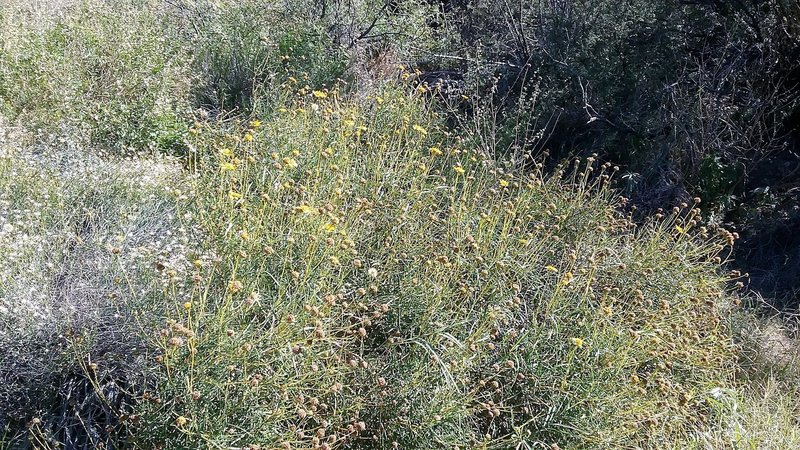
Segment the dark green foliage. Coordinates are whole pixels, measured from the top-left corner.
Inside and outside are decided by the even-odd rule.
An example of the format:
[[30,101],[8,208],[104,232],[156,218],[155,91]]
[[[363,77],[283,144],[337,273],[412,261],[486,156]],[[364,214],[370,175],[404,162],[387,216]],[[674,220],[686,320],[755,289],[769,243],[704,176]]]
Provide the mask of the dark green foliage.
[[[798,205],[791,194],[800,177],[792,168],[799,164],[798,148],[800,129],[800,4],[785,0],[753,2],[683,1],[672,0],[619,2],[598,0],[580,3],[567,1],[483,2],[442,2],[460,39],[452,53],[461,56],[459,69],[467,81],[467,89],[478,94],[473,100],[475,116],[499,117],[499,121],[481,129],[487,148],[537,153],[545,149],[558,156],[597,153],[600,158],[622,166],[621,187],[645,212],[696,196],[701,197],[712,222],[738,221],[762,215],[742,211],[761,208],[756,189],[770,187],[775,195],[787,198],[787,211]],[[758,235],[760,222],[737,222],[742,229]],[[769,219],[778,229],[790,223],[779,214]],[[751,252],[745,248],[738,256],[746,259]],[[450,61],[440,67],[453,69]]]
[[333,48],[327,35],[319,31],[298,29],[286,31],[280,38],[278,43],[279,55],[283,63],[283,68],[287,75],[304,81],[313,89],[329,87],[344,75],[347,68],[346,54],[339,49]]
[[[519,132],[519,117],[543,131],[542,142],[524,142],[538,148],[549,147],[563,155],[592,151],[643,175],[647,182],[637,194],[645,203],[662,204],[666,199],[654,194],[664,182],[676,183],[677,191],[688,190],[715,202],[745,186],[745,171],[740,171],[736,183],[730,183],[725,192],[716,191],[720,186],[702,181],[706,158],[723,158],[729,165],[757,163],[766,154],[789,151],[796,144],[797,126],[792,120],[798,113],[798,47],[800,10],[796,4],[775,0],[752,5],[715,2],[644,1],[618,2],[594,0],[587,3],[530,1],[517,3],[469,1],[447,5],[460,37],[459,52],[470,56],[463,59],[461,69],[483,97],[490,96],[512,134]],[[502,139],[499,145],[521,144],[527,135],[516,140]],[[666,181],[663,172],[677,171],[675,179]],[[520,98],[536,99],[534,105],[519,103]]]

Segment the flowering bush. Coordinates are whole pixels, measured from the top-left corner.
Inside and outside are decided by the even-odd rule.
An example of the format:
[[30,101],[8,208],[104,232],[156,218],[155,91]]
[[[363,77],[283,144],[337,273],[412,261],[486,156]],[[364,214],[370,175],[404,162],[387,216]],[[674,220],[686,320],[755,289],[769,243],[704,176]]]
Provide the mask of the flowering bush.
[[505,448],[544,445],[610,447],[659,446],[695,432],[711,419],[710,391],[725,384],[733,352],[719,314],[729,306],[712,260],[732,239],[726,233],[698,228],[698,210],[688,205],[663,220],[638,228],[620,214],[607,182],[614,168],[580,160],[549,178],[537,170],[521,172],[513,161],[498,161],[448,135],[418,100],[388,87],[362,102],[343,101],[335,92],[298,90],[301,97],[272,118],[222,132],[201,125],[195,130],[197,183],[186,207],[195,212],[215,259],[195,261],[188,294],[170,300],[161,329],[150,333],[160,371],[140,407],[142,425],[135,437],[140,445],[170,448],[227,447],[274,448]]
[[452,129],[425,96],[436,86],[407,85],[422,74],[384,61],[375,71],[390,80],[355,86],[335,77],[360,74],[342,57],[413,50],[417,38],[403,31],[395,47],[380,47],[393,32],[430,19],[410,2],[314,2],[323,12],[318,19],[305,2],[155,1],[138,4],[92,0],[0,5],[0,197],[0,448],[275,449],[798,448],[795,342],[736,307],[739,299],[725,290],[742,275],[721,270],[736,234],[706,226],[695,199],[634,223],[632,206],[612,188],[618,168],[592,157],[561,161],[531,158],[510,145],[506,156],[495,154],[505,137],[490,112],[474,109],[471,123]]

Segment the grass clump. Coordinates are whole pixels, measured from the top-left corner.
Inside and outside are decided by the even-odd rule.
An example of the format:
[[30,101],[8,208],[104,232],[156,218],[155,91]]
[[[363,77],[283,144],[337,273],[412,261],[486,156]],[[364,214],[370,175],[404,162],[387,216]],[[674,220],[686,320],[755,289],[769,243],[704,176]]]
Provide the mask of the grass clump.
[[166,12],[169,17],[180,22],[181,37],[191,56],[193,70],[199,80],[192,88],[192,103],[214,114],[230,112],[247,115],[252,108],[255,94],[271,90],[276,77],[293,77],[296,81],[315,89],[333,85],[337,79],[347,77],[347,54],[331,42],[318,18],[303,16],[299,10],[289,10],[271,3],[256,0],[238,1],[215,6],[208,2],[198,2]]
[[170,152],[181,152],[188,105],[186,93],[193,79],[188,69],[186,52],[164,33],[163,19],[154,8],[120,2],[112,5],[101,2],[82,2],[63,6],[61,15],[42,17],[34,4],[27,7],[11,4],[3,6],[0,12],[6,24],[2,33],[5,43],[0,52],[0,101],[11,119],[31,129],[89,141],[123,153],[152,149]]
[[34,148],[12,136],[9,144],[0,146],[0,346],[0,448],[96,448],[113,445],[124,429],[118,417],[132,410],[135,396],[145,381],[147,346],[139,334],[140,324],[152,323],[153,302],[159,301],[166,276],[153,268],[156,261],[185,260],[192,243],[189,231],[179,228],[167,190],[182,180],[181,166],[171,159],[126,160],[103,157],[61,143],[37,144]]
[[140,405],[142,425],[134,440],[143,447],[190,448],[534,448],[556,444],[564,448],[662,448],[682,443],[712,420],[711,392],[727,384],[734,353],[720,314],[728,306],[713,258],[729,243],[724,235],[696,227],[698,211],[687,205],[662,221],[637,227],[616,211],[619,204],[605,182],[614,171],[610,166],[578,161],[549,178],[536,169],[523,172],[512,161],[498,161],[448,134],[421,102],[391,87],[363,101],[346,101],[327,91],[306,92],[272,118],[221,133],[202,126],[196,130],[198,154],[193,166],[198,175],[189,204],[206,237],[206,259],[196,259],[188,295],[169,299],[162,330],[150,334],[159,351],[156,383]]

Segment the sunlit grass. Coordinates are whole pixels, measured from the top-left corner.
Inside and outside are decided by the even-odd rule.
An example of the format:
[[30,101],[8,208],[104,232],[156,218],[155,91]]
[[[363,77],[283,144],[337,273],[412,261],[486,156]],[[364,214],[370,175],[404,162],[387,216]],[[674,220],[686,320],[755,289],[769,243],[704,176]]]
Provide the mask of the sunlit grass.
[[[638,224],[631,219],[627,202],[612,187],[618,168],[591,158],[557,161],[490,154],[492,136],[479,136],[490,117],[478,116],[473,132],[450,128],[422,89],[409,89],[410,71],[382,68],[396,79],[355,93],[325,76],[339,73],[342,53],[285,44],[305,36],[296,29],[273,30],[247,14],[256,10],[278,23],[274,12],[221,3],[207,12],[206,4],[112,8],[106,2],[67,2],[47,14],[38,6],[15,9],[0,5],[0,23],[25,25],[0,29],[0,101],[0,244],[0,448],[326,449],[793,448],[798,442],[796,360],[775,356],[770,341],[794,342],[779,333],[754,332],[755,321],[730,292],[741,275],[723,272],[735,234],[706,226],[697,201],[688,201]],[[245,92],[252,112],[187,109],[193,95],[221,103]],[[193,31],[164,17],[201,18],[215,27]],[[268,83],[256,88],[248,77],[258,72]]]
[[619,214],[607,181],[614,171],[611,166],[576,160],[552,177],[543,176],[533,160],[525,172],[464,145],[441,129],[422,102],[392,87],[358,103],[300,89],[301,98],[271,117],[220,133],[199,123],[195,131],[197,184],[185,207],[196,212],[214,259],[196,261],[190,299],[175,298],[157,339],[161,381],[145,402],[143,443],[178,448],[255,445],[264,448],[402,447],[407,448],[534,448],[545,445],[611,447],[659,446],[695,432],[709,420],[709,392],[726,385],[733,354],[720,314],[729,306],[713,261],[731,237],[697,227],[698,211],[689,205],[656,223],[638,227]]

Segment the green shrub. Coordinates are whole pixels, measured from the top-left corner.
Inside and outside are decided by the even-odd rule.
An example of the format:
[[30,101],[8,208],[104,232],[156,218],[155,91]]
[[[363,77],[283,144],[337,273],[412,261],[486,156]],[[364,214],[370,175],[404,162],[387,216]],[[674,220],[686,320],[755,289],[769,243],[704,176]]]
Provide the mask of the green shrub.
[[151,149],[179,151],[186,128],[187,106],[185,92],[192,80],[185,55],[163,31],[163,24],[153,10],[123,3],[113,5],[87,3],[72,8],[61,18],[51,23],[24,23],[23,31],[8,42],[0,54],[0,98],[18,122],[28,128],[66,134],[71,130],[92,142],[124,152]]
[[239,110],[245,112],[249,110],[254,87],[269,79],[276,52],[269,44],[270,37],[282,26],[276,18],[274,9],[261,2],[252,1],[226,3],[220,8],[209,2],[187,3],[171,14],[171,18],[180,22],[185,30],[182,39],[191,50],[193,70],[198,74],[198,84],[193,87],[193,103],[208,110],[219,112]]
[[[340,50],[334,48],[326,35],[319,31],[303,29],[287,30],[278,40],[278,54],[284,62],[284,69],[288,75],[305,81],[312,88],[316,89],[326,87],[330,87],[335,84],[337,80],[344,76],[347,68],[345,54]],[[339,56],[331,58],[330,54]]]
[[288,448],[507,448],[558,444],[566,448],[662,448],[702,430],[710,412],[709,392],[727,383],[733,353],[720,314],[727,304],[712,258],[726,243],[707,230],[696,230],[697,209],[681,210],[668,220],[638,228],[619,215],[604,181],[612,171],[610,165],[582,164],[563,168],[562,176],[543,178],[541,173],[525,174],[447,136],[419,101],[388,88],[363,102],[342,101],[332,92],[314,91],[270,120],[222,136],[206,126],[198,131],[198,180],[184,208],[197,214],[211,257],[196,260],[189,293],[169,300],[162,330],[152,330],[160,368],[153,376],[157,383],[139,405],[143,423],[133,438],[141,446],[175,448],[235,447]]
[[[563,155],[596,153],[642,176],[644,183],[632,193],[640,203],[656,208],[688,191],[731,212],[730,194],[740,194],[750,182],[754,188],[772,183],[783,185],[770,177],[749,178],[740,173],[734,185],[720,192],[704,184],[705,160],[718,158],[754,169],[790,158],[795,146],[800,95],[796,89],[800,7],[794,2],[770,0],[757,4],[729,4],[722,2],[637,1],[624,4],[603,0],[594,0],[583,5],[542,1],[525,2],[511,9],[504,2],[454,1],[448,15],[457,31],[458,41],[449,53],[459,58],[460,70],[482,100],[491,100],[500,111],[497,117],[510,128],[521,120],[526,122],[512,143],[540,150],[545,146]],[[541,129],[541,139],[527,140],[524,131]],[[517,101],[533,92],[537,102],[532,106]]]
[[324,32],[314,29],[314,25],[302,27],[292,23],[282,23],[278,14],[262,7],[256,2],[247,2],[224,10],[220,17],[206,18],[203,27],[204,31],[196,45],[195,65],[202,81],[195,89],[196,103],[205,108],[217,111],[236,111],[247,114],[253,109],[254,95],[259,95],[263,99],[271,89],[276,80],[290,76],[314,89],[335,85],[345,74],[347,67],[345,54],[334,48]]
[[[0,109],[22,126],[11,131],[0,116],[0,427],[1,448],[408,448],[782,448],[797,443],[796,378],[771,371],[761,379],[747,369],[774,365],[745,359],[753,353],[774,358],[774,352],[736,341],[748,328],[730,319],[733,306],[719,267],[735,235],[705,226],[696,202],[636,224],[625,212],[627,204],[608,184],[617,168],[594,160],[538,161],[523,152],[553,131],[536,109],[569,100],[594,114],[620,104],[646,109],[666,67],[640,63],[639,47],[620,52],[605,42],[648,39],[666,4],[621,7],[605,2],[595,11],[527,10],[492,16],[489,8],[472,11],[502,45],[494,56],[522,58],[492,66],[515,72],[491,83],[470,127],[452,131],[425,101],[390,83],[344,97],[338,78],[359,78],[365,62],[402,57],[444,44],[416,41],[441,25],[417,3],[350,0],[327,2],[207,1],[134,2],[66,1],[44,20],[34,8],[0,6]],[[576,75],[560,63],[534,74],[525,67],[525,30],[548,31],[537,44],[560,42],[569,20],[587,21],[603,19],[569,38],[582,40],[578,59],[559,51],[548,54],[580,68]],[[650,138],[618,130],[601,115],[591,122],[615,129],[595,143],[625,142],[634,159],[647,160]],[[737,175],[712,156],[703,180],[709,190],[726,191]],[[564,77],[593,80],[586,98],[562,87]],[[185,154],[183,171],[175,158],[118,155],[148,149]],[[614,119],[651,129],[652,118],[636,116],[635,108]],[[510,44],[501,33],[517,14],[522,19]],[[192,106],[207,120],[188,126]],[[86,151],[85,143],[118,153]]]

